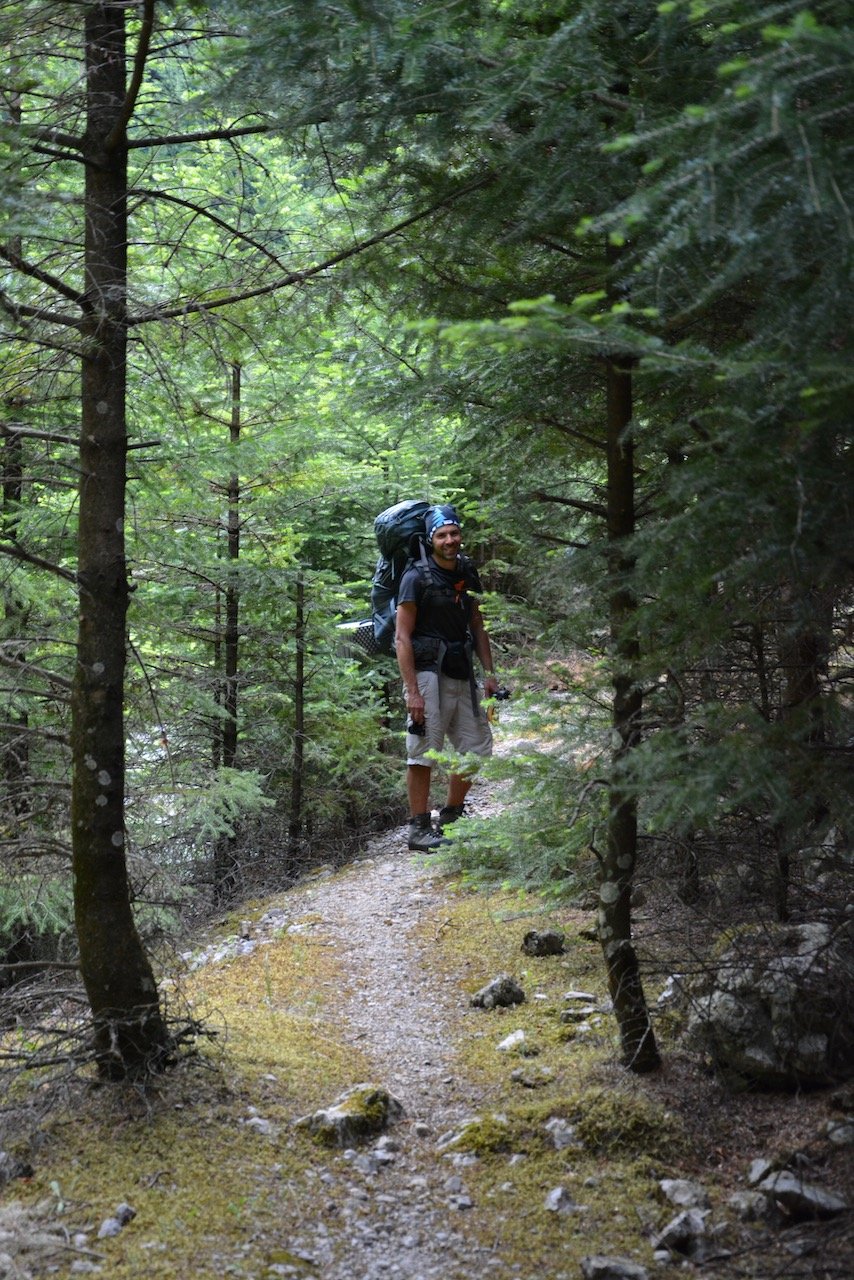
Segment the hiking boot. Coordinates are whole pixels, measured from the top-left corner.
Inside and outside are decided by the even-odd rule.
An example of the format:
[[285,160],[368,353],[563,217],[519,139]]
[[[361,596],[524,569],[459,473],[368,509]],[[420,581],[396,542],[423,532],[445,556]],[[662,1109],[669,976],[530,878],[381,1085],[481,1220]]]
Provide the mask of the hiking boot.
[[445,826],[456,821],[464,815],[464,810],[465,806],[462,803],[458,805],[446,805],[441,808],[439,812],[437,825],[440,833]]
[[408,848],[413,851],[424,853],[433,853],[441,846],[449,843],[431,826],[431,817],[429,813],[423,813],[410,819],[408,834]]

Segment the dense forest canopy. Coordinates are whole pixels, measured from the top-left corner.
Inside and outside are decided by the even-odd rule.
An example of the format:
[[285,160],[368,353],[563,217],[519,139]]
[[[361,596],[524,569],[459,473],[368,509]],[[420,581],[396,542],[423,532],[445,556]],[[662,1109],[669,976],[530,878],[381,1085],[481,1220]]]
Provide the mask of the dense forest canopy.
[[[851,163],[851,28],[842,5],[699,0],[617,5],[596,0],[290,5],[4,3],[2,217],[2,646],[0,917],[9,954],[24,959],[75,935],[101,1072],[119,1075],[168,1060],[178,1034],[161,1012],[149,951],[197,910],[346,849],[403,812],[395,670],[342,644],[338,622],[364,615],[373,563],[372,516],[404,496],[460,501],[468,549],[483,566],[485,606],[502,670],[515,672],[516,702],[547,749],[514,753],[515,807],[499,831],[469,826],[447,856],[472,881],[495,879],[558,895],[599,894],[599,931],[627,1065],[646,1070],[659,1061],[631,932],[636,880],[659,877],[679,907],[751,920],[843,909],[851,830]],[[722,870],[750,863],[723,903],[708,890]]]

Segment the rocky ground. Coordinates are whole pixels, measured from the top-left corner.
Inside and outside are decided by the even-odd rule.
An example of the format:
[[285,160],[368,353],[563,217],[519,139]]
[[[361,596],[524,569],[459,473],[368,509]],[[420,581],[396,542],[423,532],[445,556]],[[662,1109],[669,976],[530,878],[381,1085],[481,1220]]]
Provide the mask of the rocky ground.
[[[305,936],[308,967],[324,954],[334,956],[334,981],[326,981],[321,1023],[369,1067],[366,1077],[388,1090],[404,1108],[400,1120],[379,1137],[301,1164],[283,1164],[295,1147],[285,1125],[265,1115],[263,1089],[238,1089],[241,1104],[254,1103],[238,1122],[259,1137],[235,1183],[252,1184],[260,1212],[226,1238],[209,1230],[210,1251],[187,1270],[185,1234],[192,1228],[183,1207],[178,1225],[157,1221],[153,1194],[181,1181],[166,1152],[148,1179],[99,1186],[117,1200],[137,1198],[139,1214],[109,1228],[119,1239],[99,1238],[93,1204],[74,1204],[74,1214],[88,1213],[89,1227],[76,1235],[68,1225],[69,1209],[42,1201],[40,1217],[14,1205],[0,1213],[0,1280],[23,1280],[41,1274],[127,1276],[319,1277],[323,1280],[473,1280],[579,1280],[583,1274],[609,1280],[689,1274],[720,1280],[779,1277],[783,1280],[843,1280],[851,1214],[835,1215],[832,1222],[782,1223],[742,1222],[725,1207],[727,1194],[745,1187],[749,1161],[772,1148],[814,1150],[823,1104],[811,1098],[731,1096],[688,1061],[669,1055],[658,1078],[646,1078],[642,1093],[677,1116],[695,1150],[674,1160],[701,1187],[699,1205],[687,1211],[704,1215],[702,1183],[714,1191],[710,1222],[728,1220],[727,1237],[689,1259],[677,1248],[650,1263],[650,1238],[680,1207],[653,1203],[659,1189],[646,1170],[643,1184],[630,1183],[632,1155],[605,1158],[569,1151],[560,1168],[562,1186],[553,1185],[555,1151],[539,1166],[511,1145],[486,1179],[478,1158],[443,1142],[473,1116],[535,1095],[512,1085],[509,1062],[501,1092],[462,1069],[459,1045],[475,1036],[487,1036],[491,1048],[516,1022],[470,1008],[461,975],[433,963],[456,904],[452,890],[435,862],[408,854],[403,826],[371,840],[358,859],[338,871],[321,870],[258,906],[236,931],[226,930],[184,957],[191,973],[216,974]],[[211,1160],[218,1161],[219,1128],[235,1130],[233,1102],[178,1102],[167,1086],[164,1107],[184,1109],[210,1128]],[[530,1223],[531,1233],[550,1233],[554,1249],[531,1264],[500,1228],[509,1214]],[[606,1271],[582,1271],[583,1260],[609,1254],[612,1237],[630,1241],[620,1252],[636,1254]],[[473,791],[472,812],[486,817],[500,808],[500,793],[484,782]],[[573,1087],[572,1050],[559,1044],[553,1058],[565,1093]],[[599,1077],[604,1089],[626,1090],[619,1067],[604,1067]],[[830,1177],[816,1164],[817,1179],[848,1195],[838,1160]],[[65,1175],[44,1156],[41,1182],[59,1187]],[[149,1135],[119,1126],[116,1145],[149,1142]],[[556,991],[580,984],[568,961]],[[517,950],[528,921],[512,925]],[[610,1062],[605,1016],[602,1062]],[[268,1078],[271,1099],[279,1088],[274,1074]],[[308,986],[321,979],[312,969]]]
[[[308,925],[294,925],[330,942],[347,977],[337,992],[335,1017],[339,1035],[371,1060],[373,1080],[383,1085],[403,1106],[403,1116],[379,1142],[345,1151],[338,1171],[319,1174],[327,1187],[344,1179],[346,1194],[338,1232],[330,1232],[328,1221],[314,1219],[291,1247],[327,1280],[379,1280],[383,1277],[404,1277],[408,1280],[450,1280],[455,1277],[519,1275],[518,1268],[505,1269],[500,1253],[472,1236],[470,1213],[475,1208],[466,1188],[465,1166],[473,1157],[448,1155],[437,1163],[436,1143],[477,1112],[481,1094],[458,1072],[454,1050],[454,1029],[470,1012],[461,1004],[458,986],[440,984],[424,961],[424,944],[417,931],[426,918],[439,919],[446,890],[426,859],[408,853],[405,826],[374,838],[357,861],[337,875],[321,872],[287,894],[287,919],[311,918]],[[284,918],[273,907],[232,948],[251,947],[282,926]],[[483,817],[496,804],[488,793],[474,796],[469,810]],[[299,1264],[284,1263],[276,1274],[300,1274]],[[214,947],[211,955],[223,960],[223,949]]]
[[318,1250],[318,1236],[310,1236],[303,1242],[328,1280],[350,1280],[402,1276],[410,1280],[447,1280],[452,1276],[503,1274],[498,1255],[472,1241],[468,1216],[473,1206],[466,1192],[465,1171],[450,1160],[436,1170],[435,1141],[478,1110],[478,1093],[456,1072],[451,1032],[460,1015],[459,992],[438,986],[422,962],[412,929],[441,901],[441,892],[426,869],[406,854],[401,830],[375,840],[344,882],[318,883],[304,890],[304,909],[319,916],[319,928],[333,939],[351,977],[340,1010],[345,1039],[353,1041],[374,1065],[374,1075],[404,1106],[404,1120],[393,1127],[385,1145],[353,1152],[347,1247],[336,1263],[333,1248]]
[[[479,1014],[462,1002],[458,981],[439,982],[427,959],[424,920],[440,935],[449,888],[428,860],[407,854],[403,827],[374,839],[359,859],[338,874],[322,872],[286,895],[289,919],[310,918],[306,929],[330,942],[348,977],[336,996],[335,1016],[340,1035],[371,1060],[373,1080],[388,1088],[404,1107],[403,1119],[377,1142],[346,1151],[319,1179],[346,1195],[338,1218],[311,1218],[294,1247],[327,1280],[458,1280],[490,1275],[502,1280],[574,1280],[582,1274],[577,1260],[566,1266],[556,1255],[552,1270],[529,1270],[483,1234],[478,1198],[466,1178],[477,1158],[442,1150],[442,1140],[483,1109],[496,1105],[460,1073],[454,1040],[470,1034]],[[682,1058],[667,1061],[658,1079],[647,1079],[645,1089],[678,1115],[695,1144],[695,1157],[686,1161],[699,1202],[684,1201],[689,1215],[698,1214],[701,1234],[709,1202],[701,1186],[706,1178],[749,1199],[745,1181],[750,1157],[768,1151],[815,1149],[822,1108],[814,1102],[800,1108],[790,1095],[733,1096]],[[732,1233],[726,1246],[704,1245],[692,1261],[663,1249],[658,1264],[664,1276],[672,1266],[717,1280],[741,1276],[842,1278],[851,1213],[830,1222],[776,1221],[770,1235],[761,1222]],[[649,1274],[625,1257],[605,1263],[595,1231],[587,1244],[588,1263],[603,1264],[602,1280],[631,1280]],[[252,946],[284,922],[272,911],[252,927],[239,945]],[[472,812],[486,817],[500,807],[494,790],[486,784],[473,794]],[[302,1274],[296,1265],[286,1264],[274,1274]],[[507,1196],[507,1213],[515,1212],[511,1193]],[[809,1157],[800,1162],[808,1181]],[[756,1258],[765,1251],[769,1270]]]

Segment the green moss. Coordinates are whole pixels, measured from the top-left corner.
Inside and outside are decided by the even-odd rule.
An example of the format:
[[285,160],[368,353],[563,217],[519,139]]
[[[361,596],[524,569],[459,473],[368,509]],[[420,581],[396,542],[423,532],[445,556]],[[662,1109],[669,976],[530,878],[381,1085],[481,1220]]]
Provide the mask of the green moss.
[[364,1119],[366,1125],[376,1129],[380,1128],[386,1119],[387,1109],[382,1096],[374,1087],[369,1086],[351,1091],[344,1103],[341,1104],[341,1109],[351,1115]]
[[[24,1190],[28,1203],[60,1198],[70,1235],[84,1227],[91,1233],[124,1199],[137,1210],[133,1223],[113,1239],[89,1242],[104,1258],[111,1280],[194,1280],[200,1273],[199,1258],[214,1259],[206,1274],[244,1274],[245,1240],[258,1240],[256,1252],[264,1254],[267,1235],[273,1247],[288,1230],[298,1231],[299,1205],[316,1198],[316,1173],[324,1158],[310,1142],[295,1138],[294,1119],[370,1075],[365,1057],[336,1038],[323,1018],[325,982],[336,984],[341,979],[332,951],[306,935],[284,935],[273,944],[222,964],[206,966],[186,977],[169,1003],[181,1002],[218,1034],[145,1095],[116,1085],[71,1097],[67,1114],[55,1114],[42,1134],[35,1176]],[[270,1123],[269,1134],[246,1123],[257,1117]]]
[[[537,1046],[539,1063],[552,1073],[552,1081],[541,1090],[548,1098],[582,1082],[602,1061],[613,1055],[617,1030],[611,1017],[603,1014],[593,1032],[583,1035],[559,1022],[566,990],[582,982],[603,1000],[605,979],[599,947],[577,937],[577,926],[584,917],[564,908],[545,911],[541,898],[514,893],[473,894],[459,891],[442,909],[440,915],[422,925],[428,962],[442,982],[455,981],[459,984],[461,1006],[467,1006],[471,994],[501,972],[510,972],[525,989],[526,1003],[507,1009],[470,1011],[458,1037],[458,1048],[463,1069],[481,1084],[515,1092],[522,1087],[509,1081],[510,1074],[518,1064],[518,1056],[497,1052],[497,1044],[516,1028],[525,1031],[527,1044]],[[533,957],[523,954],[520,944],[534,917],[539,928],[561,928],[567,935],[566,952],[561,956]],[[595,970],[595,982],[585,976]]]
[[595,1152],[608,1155],[623,1154],[630,1156],[641,1155],[654,1159],[673,1157],[684,1146],[685,1136],[674,1117],[659,1106],[641,1096],[627,1092],[613,1091],[586,1092],[579,1099],[572,1116],[579,1137],[586,1147]]
[[448,1146],[455,1151],[465,1152],[482,1156],[500,1152],[505,1153],[519,1149],[519,1136],[506,1117],[502,1115],[492,1114],[469,1121]]
[[[160,1092],[146,1097],[114,1087],[71,1099],[68,1114],[54,1119],[39,1153],[36,1176],[24,1192],[33,1202],[61,1195],[69,1233],[85,1226],[111,1280],[194,1280],[199,1274],[261,1276],[278,1266],[311,1275],[311,1265],[292,1245],[304,1229],[306,1209],[346,1248],[345,1222],[354,1166],[294,1128],[294,1122],[373,1076],[373,1066],[339,1038],[338,1003],[351,975],[340,971],[338,952],[311,932],[279,935],[269,946],[187,975],[176,996],[221,1033],[161,1083]],[[454,1075],[468,1078],[483,1100],[483,1114],[440,1154],[427,1142],[409,1153],[431,1184],[448,1176],[443,1154],[465,1151],[478,1157],[461,1171],[476,1206],[469,1230],[522,1274],[574,1274],[590,1246],[650,1262],[635,1210],[651,1222],[659,1211],[650,1161],[678,1150],[678,1130],[666,1113],[647,1102],[640,1088],[601,1085],[615,1056],[615,1030],[608,1016],[588,1039],[565,1040],[568,1028],[559,1022],[566,990],[581,986],[604,998],[604,976],[597,945],[579,940],[569,911],[551,912],[546,921],[567,931],[567,954],[557,957],[527,957],[520,949],[532,912],[543,926],[542,902],[503,893],[484,898],[460,893],[422,925],[423,956],[439,982],[456,984],[458,1013],[446,1030],[456,1052]],[[510,1080],[521,1058],[497,1051],[497,1044],[519,1026],[539,1049],[537,1061],[553,1073],[550,1083],[532,1093]],[[516,974],[529,996],[525,1004],[506,1011],[471,1010],[468,996],[503,969]],[[95,1242],[94,1231],[122,1199],[133,1205],[138,1216],[117,1238]],[[544,1124],[555,1115],[573,1124],[584,1146],[557,1151]],[[585,1208],[565,1216],[545,1209],[546,1195],[560,1184]],[[381,1123],[379,1097],[348,1099]],[[254,1116],[271,1124],[268,1134],[245,1123]]]
[[382,1132],[389,1122],[397,1118],[401,1111],[399,1104],[383,1087],[370,1084],[352,1088],[330,1107],[300,1119],[298,1127],[307,1131],[319,1144],[329,1147],[346,1147]]
[[[660,1212],[650,1161],[618,1152],[612,1155],[585,1147],[556,1150],[545,1124],[552,1116],[561,1116],[574,1124],[596,1102],[595,1094],[584,1092],[510,1106],[485,1114],[465,1126],[448,1150],[474,1154],[478,1162],[464,1169],[465,1184],[476,1204],[479,1237],[490,1240],[508,1268],[514,1267],[526,1275],[576,1274],[581,1258],[591,1252],[591,1241],[596,1240],[596,1251],[624,1255],[649,1264],[647,1248],[640,1240],[637,1221],[657,1224]],[[558,1185],[565,1187],[580,1208],[566,1215],[546,1209],[547,1194]]]

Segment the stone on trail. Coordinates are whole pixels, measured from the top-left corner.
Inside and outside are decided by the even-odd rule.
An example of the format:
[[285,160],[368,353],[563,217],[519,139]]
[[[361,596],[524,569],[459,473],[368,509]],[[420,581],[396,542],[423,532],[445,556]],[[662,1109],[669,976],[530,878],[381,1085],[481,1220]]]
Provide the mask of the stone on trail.
[[136,1215],[136,1210],[123,1201],[117,1206],[114,1215],[104,1220],[99,1229],[97,1235],[99,1239],[114,1237],[118,1235],[124,1227],[130,1223]]
[[403,1105],[383,1087],[372,1083],[361,1083],[346,1091],[333,1104],[295,1121],[295,1127],[307,1130],[318,1141],[326,1146],[347,1148],[373,1137],[398,1120],[404,1113]]
[[576,1212],[583,1207],[577,1204],[567,1189],[562,1186],[557,1186],[548,1192],[543,1205],[547,1210],[558,1213],[565,1213]]
[[515,978],[506,973],[501,973],[472,996],[470,1002],[472,1006],[487,1009],[498,1007],[508,1007],[525,1001],[525,993]]
[[648,1271],[642,1266],[622,1256],[590,1255],[581,1261],[581,1270],[584,1280],[648,1280]]
[[544,1087],[552,1082],[554,1078],[554,1073],[549,1067],[541,1065],[528,1065],[512,1070],[510,1077],[511,1081],[531,1090]]
[[688,1009],[687,1038],[705,1053],[723,1075],[738,1084],[762,1089],[799,1088],[829,1085],[854,1075],[854,1006],[843,998],[851,980],[851,947],[849,930],[833,931],[828,922],[822,921],[794,924],[758,925],[730,939],[712,964],[685,986],[685,1002]]
[[755,1222],[764,1223],[775,1228],[782,1225],[783,1219],[780,1209],[772,1199],[760,1192],[751,1190],[742,1190],[734,1193],[728,1197],[727,1204],[735,1213],[740,1221],[748,1223]]
[[523,1052],[526,1044],[526,1036],[524,1030],[517,1029],[504,1038],[496,1047],[498,1051],[507,1053],[514,1052]]
[[578,1138],[574,1126],[561,1117],[553,1116],[546,1121],[544,1127],[549,1134],[552,1143],[555,1149],[559,1151],[569,1148],[581,1148],[583,1145]]
[[654,1249],[664,1249],[689,1257],[697,1256],[706,1229],[705,1224],[706,1212],[692,1207],[684,1211],[671,1220],[652,1242]]
[[530,930],[525,934],[522,942],[521,949],[526,955],[537,956],[561,955],[565,953],[565,935],[562,930],[554,929],[541,930]]
[[770,1174],[758,1184],[757,1190],[773,1199],[792,1219],[805,1220],[829,1217],[846,1211],[848,1204],[841,1197],[818,1186],[805,1182],[789,1171],[781,1171]]
[[710,1207],[709,1195],[702,1186],[686,1179],[664,1179],[659,1182],[660,1189],[667,1200],[678,1207],[706,1209]]

